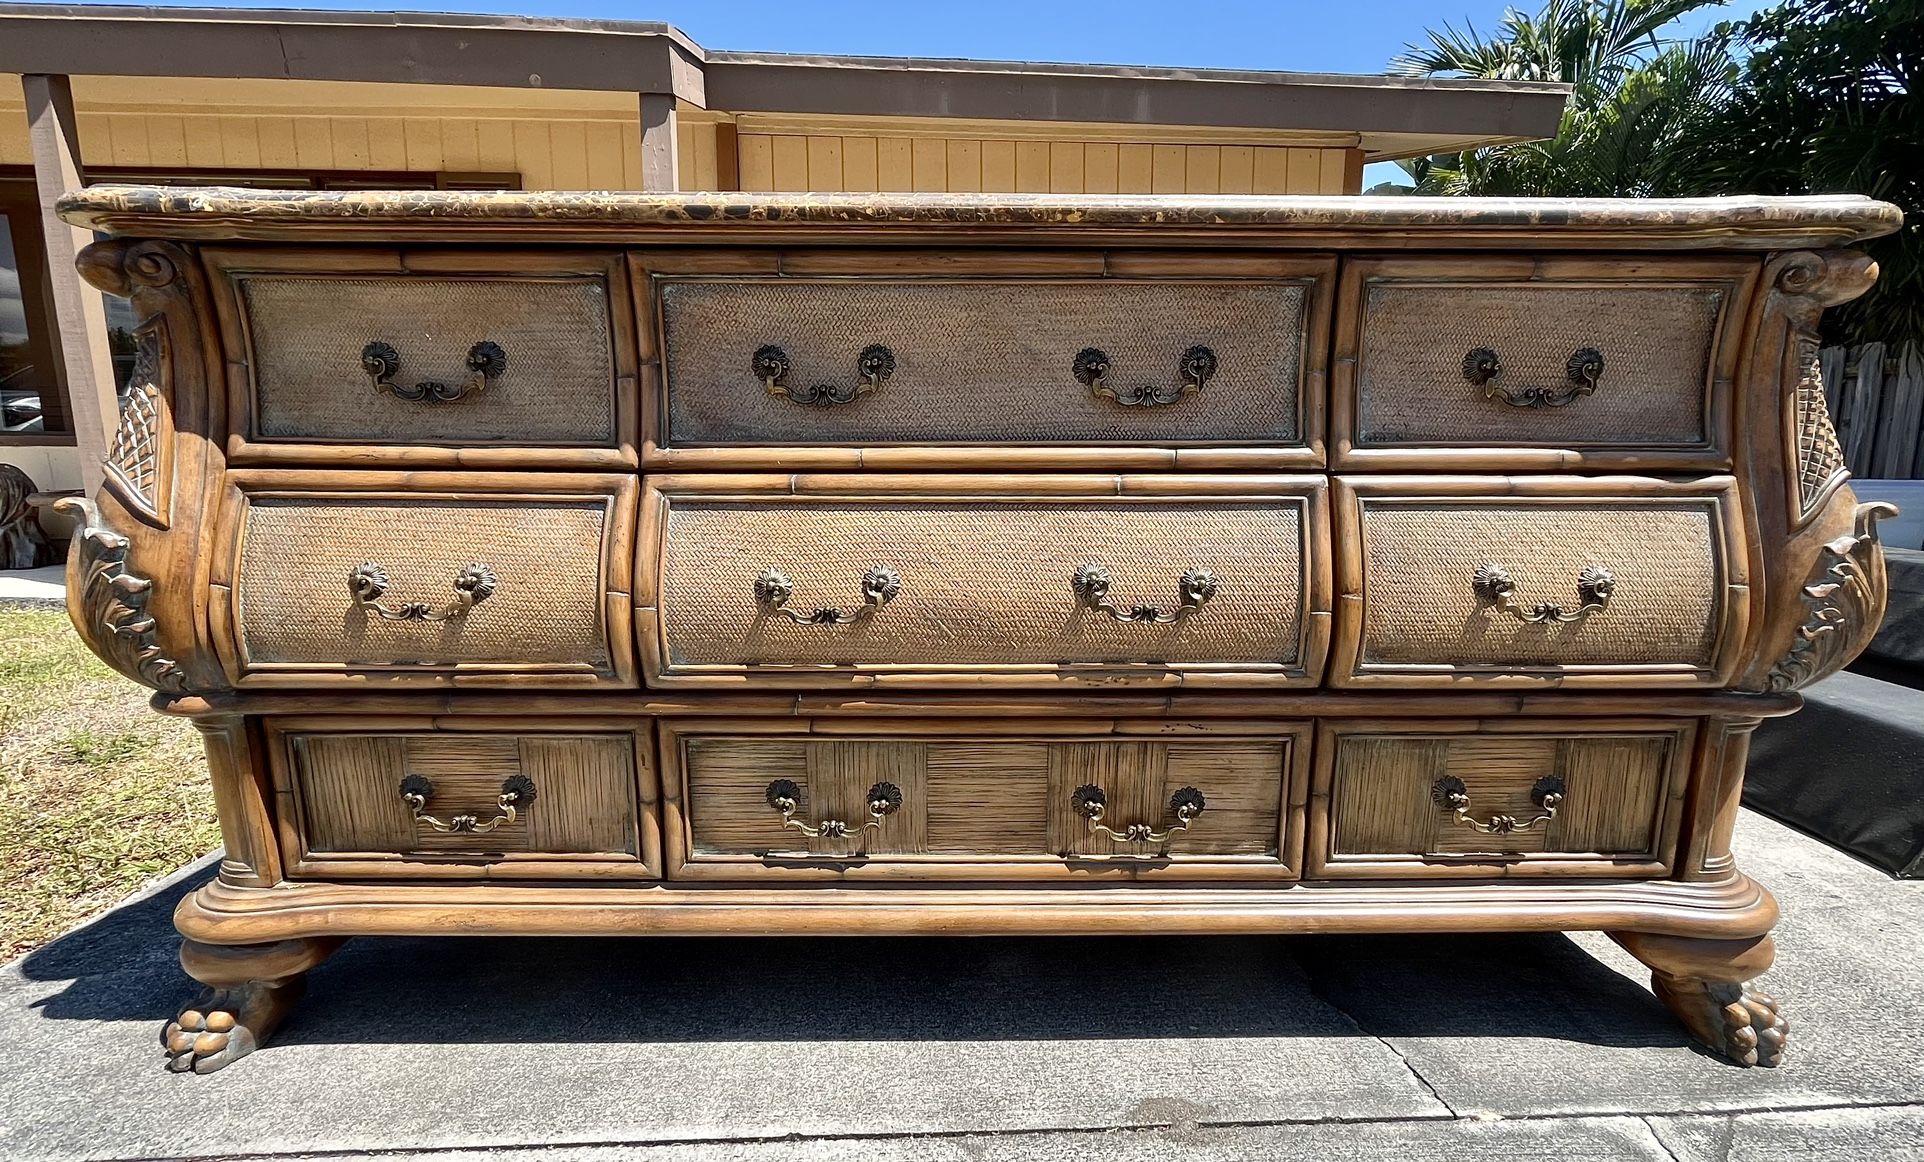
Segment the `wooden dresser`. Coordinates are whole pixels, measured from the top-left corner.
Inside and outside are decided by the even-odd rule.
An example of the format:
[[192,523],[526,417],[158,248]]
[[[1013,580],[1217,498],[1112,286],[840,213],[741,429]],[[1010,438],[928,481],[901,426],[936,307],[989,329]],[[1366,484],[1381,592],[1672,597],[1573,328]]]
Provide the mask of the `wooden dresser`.
[[97,653],[204,732],[226,841],[220,875],[179,907],[185,969],[210,988],[163,1030],[169,1068],[209,1072],[259,1046],[293,1005],[304,973],[348,936],[379,934],[1256,933],[1602,929],[1654,970],[1655,990],[1703,1045],[1739,1064],[1777,1064],[1787,1029],[1776,1002],[1746,985],[1771,964],[1774,900],[1734,867],[1729,845],[1750,732],[1863,646],[1885,602],[1875,505],[1854,504],[1817,377],[1817,317],[1870,286],[1875,268],[1848,245],[1898,228],[1895,208],[1856,198],[1620,202],[1338,198],[329,193],[94,187],[61,204],[68,221],[108,234],[81,258],[88,280],[135,303],[139,355],[103,493],[84,502],[69,571],[72,616]]

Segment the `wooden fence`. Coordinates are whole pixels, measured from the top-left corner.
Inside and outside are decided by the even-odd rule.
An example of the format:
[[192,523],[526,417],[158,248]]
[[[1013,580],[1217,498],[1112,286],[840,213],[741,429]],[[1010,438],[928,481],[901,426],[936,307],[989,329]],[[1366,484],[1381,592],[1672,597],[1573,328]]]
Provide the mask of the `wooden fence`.
[[1828,405],[1851,473],[1861,479],[1924,479],[1924,352],[1915,342],[1892,347],[1880,341],[1849,348],[1823,348],[1819,355]]

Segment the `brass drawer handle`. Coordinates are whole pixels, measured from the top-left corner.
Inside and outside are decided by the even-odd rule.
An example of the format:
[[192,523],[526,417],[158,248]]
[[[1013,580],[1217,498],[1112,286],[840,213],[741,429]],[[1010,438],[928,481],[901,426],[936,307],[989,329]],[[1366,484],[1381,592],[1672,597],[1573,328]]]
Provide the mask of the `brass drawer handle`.
[[1503,835],[1530,830],[1555,819],[1566,794],[1565,780],[1561,776],[1551,775],[1537,779],[1529,794],[1542,813],[1527,821],[1520,821],[1512,815],[1492,814],[1487,821],[1477,821],[1469,816],[1471,801],[1466,785],[1460,777],[1445,776],[1437,780],[1431,789],[1434,802],[1451,810],[1453,823],[1471,828],[1479,833]]
[[419,774],[408,774],[401,780],[399,791],[417,824],[424,823],[437,832],[452,833],[488,833],[513,823],[518,816],[518,810],[532,804],[537,797],[536,786],[530,778],[522,774],[511,775],[502,782],[497,800],[497,815],[484,823],[472,814],[454,815],[445,820],[426,813],[427,805],[435,790],[432,781]]
[[348,582],[358,606],[376,613],[383,619],[394,621],[442,622],[461,615],[493,594],[499,582],[492,567],[478,563],[470,563],[458,572],[453,583],[456,596],[438,610],[428,602],[406,602],[390,607],[380,603],[392,584],[383,566],[370,562],[365,562],[350,570]]
[[826,819],[811,824],[793,817],[800,805],[800,788],[793,780],[777,779],[767,785],[764,796],[770,806],[781,814],[784,828],[793,828],[810,838],[846,838],[870,829],[879,829],[885,818],[896,813],[902,806],[903,796],[900,788],[890,782],[877,782],[869,788],[865,798],[869,819],[858,826],[842,820]]
[[886,566],[874,566],[861,579],[863,605],[851,611],[826,606],[806,613],[787,607],[793,592],[793,583],[786,575],[773,568],[765,569],[754,581],[754,599],[766,614],[780,613],[799,624],[842,625],[862,621],[899,594],[901,587],[900,575]]
[[896,359],[889,346],[870,344],[859,353],[856,363],[857,381],[851,385],[820,384],[799,388],[788,383],[791,365],[785,350],[778,345],[768,344],[757,349],[752,360],[753,375],[763,384],[768,395],[785,398],[804,405],[825,405],[846,404],[861,396],[880,389],[891,377],[896,367]]
[[1218,357],[1210,347],[1198,343],[1184,351],[1177,361],[1177,382],[1171,385],[1145,384],[1117,389],[1108,385],[1107,378],[1111,370],[1111,361],[1103,350],[1092,347],[1081,350],[1072,360],[1072,374],[1097,397],[1110,399],[1123,406],[1160,406],[1172,404],[1201,391],[1217,372],[1219,365]]
[[471,346],[465,361],[470,373],[468,380],[453,384],[425,379],[408,388],[392,381],[401,368],[401,357],[393,345],[380,341],[369,342],[361,352],[362,366],[377,393],[386,392],[403,400],[436,403],[454,402],[483,391],[504,373],[506,366],[506,353],[497,343],[484,340]]
[[1158,607],[1140,603],[1124,610],[1107,599],[1113,579],[1108,571],[1098,565],[1082,564],[1072,576],[1071,585],[1077,601],[1086,608],[1106,613],[1118,621],[1165,625],[1179,622],[1194,614],[1218,593],[1218,582],[1212,571],[1201,568],[1186,569],[1179,582],[1180,606],[1166,613]]
[[1567,385],[1511,388],[1496,382],[1504,370],[1498,352],[1488,347],[1476,347],[1467,352],[1462,363],[1462,374],[1470,384],[1484,388],[1484,399],[1497,398],[1514,407],[1543,408],[1560,408],[1597,390],[1605,367],[1604,356],[1597,348],[1587,347],[1574,351],[1565,363]]
[[1107,805],[1106,792],[1098,785],[1083,785],[1073,792],[1071,799],[1073,809],[1087,820],[1090,833],[1104,835],[1119,841],[1160,843],[1187,829],[1206,807],[1206,800],[1202,792],[1193,786],[1182,787],[1171,795],[1167,808],[1177,821],[1160,832],[1151,823],[1131,823],[1118,830],[1103,823]]
[[1607,608],[1615,588],[1614,575],[1601,565],[1590,565],[1583,569],[1577,578],[1577,590],[1581,605],[1572,611],[1554,603],[1541,603],[1526,609],[1515,600],[1515,584],[1506,568],[1493,563],[1487,563],[1478,568],[1471,583],[1479,599],[1515,616],[1520,621],[1531,624],[1576,622]]

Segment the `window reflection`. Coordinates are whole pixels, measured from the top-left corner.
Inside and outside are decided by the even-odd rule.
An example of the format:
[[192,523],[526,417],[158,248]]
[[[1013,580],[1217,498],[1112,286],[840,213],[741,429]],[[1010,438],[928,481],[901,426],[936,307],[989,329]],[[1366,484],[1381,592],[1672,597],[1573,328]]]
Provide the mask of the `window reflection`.
[[46,432],[47,428],[43,394],[50,386],[49,369],[38,366],[27,320],[27,306],[19,260],[13,241],[14,216],[0,213],[0,432]]

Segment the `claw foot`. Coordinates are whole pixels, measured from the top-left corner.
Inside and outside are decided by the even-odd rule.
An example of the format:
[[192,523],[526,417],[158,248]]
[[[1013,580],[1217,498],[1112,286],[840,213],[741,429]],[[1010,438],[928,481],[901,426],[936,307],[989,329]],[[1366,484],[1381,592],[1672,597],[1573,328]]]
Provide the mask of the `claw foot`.
[[210,989],[164,1026],[160,1040],[167,1057],[166,1067],[171,1072],[211,1074],[263,1045],[297,1003],[301,989],[299,980],[283,984],[255,982],[229,987]]
[[1667,978],[1659,972],[1652,977],[1655,994],[1677,1016],[1697,1043],[1740,1066],[1776,1067],[1781,1064],[1790,1024],[1773,997],[1738,984]]

